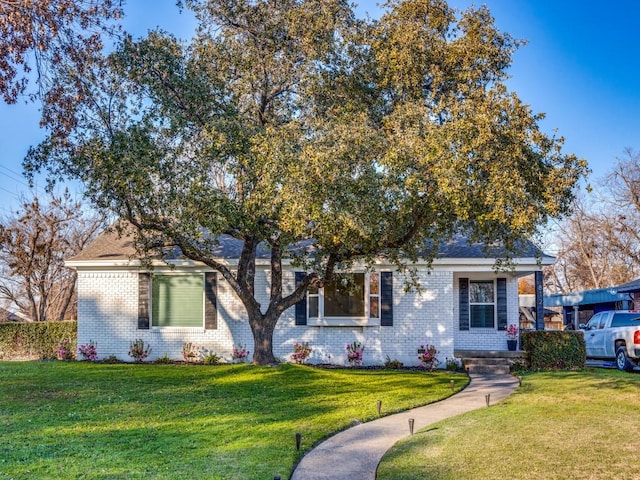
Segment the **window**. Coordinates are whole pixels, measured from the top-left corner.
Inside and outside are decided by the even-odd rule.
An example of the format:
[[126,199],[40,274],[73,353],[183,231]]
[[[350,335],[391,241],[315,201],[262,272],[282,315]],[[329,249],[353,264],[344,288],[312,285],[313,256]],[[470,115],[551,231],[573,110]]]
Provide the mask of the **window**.
[[195,274],[191,275],[153,275],[152,280],[152,327],[203,327],[204,308],[203,306],[204,278],[202,274]]
[[308,318],[313,319],[364,319],[371,318],[380,319],[380,275],[376,273],[367,274],[363,273],[355,273],[342,275],[333,282],[322,288],[310,288],[307,298],[308,304]]
[[469,304],[470,326],[473,328],[495,328],[495,287],[493,281],[469,281]]

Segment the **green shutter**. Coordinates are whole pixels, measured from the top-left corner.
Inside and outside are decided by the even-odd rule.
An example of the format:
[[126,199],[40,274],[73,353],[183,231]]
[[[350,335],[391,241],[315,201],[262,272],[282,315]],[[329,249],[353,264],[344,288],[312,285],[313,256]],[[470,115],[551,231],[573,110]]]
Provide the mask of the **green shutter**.
[[152,288],[153,295],[152,300],[153,307],[152,314],[152,324],[156,327],[203,327],[203,274],[195,275],[157,275],[153,277]]

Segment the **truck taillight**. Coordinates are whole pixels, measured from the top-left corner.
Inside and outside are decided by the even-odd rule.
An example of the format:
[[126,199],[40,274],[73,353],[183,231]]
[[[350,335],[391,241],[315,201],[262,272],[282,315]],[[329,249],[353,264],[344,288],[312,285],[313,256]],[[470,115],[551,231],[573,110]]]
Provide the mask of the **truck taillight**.
[[640,344],[640,330],[635,330],[633,338],[634,344]]

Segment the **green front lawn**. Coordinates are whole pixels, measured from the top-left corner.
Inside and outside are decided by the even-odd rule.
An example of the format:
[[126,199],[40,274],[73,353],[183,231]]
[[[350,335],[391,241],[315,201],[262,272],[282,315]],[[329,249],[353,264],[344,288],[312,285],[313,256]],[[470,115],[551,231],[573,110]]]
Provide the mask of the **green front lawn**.
[[502,403],[432,425],[417,433],[409,439],[398,443],[384,458],[378,470],[378,480],[397,480],[524,479],[589,479],[640,478],[640,463],[638,459],[638,433],[640,429],[640,375],[607,370],[588,370],[581,372],[534,373],[524,376],[522,387]]
[[[71,362],[0,362],[0,479],[185,479],[272,479],[276,474],[286,479],[302,453],[328,435],[356,423],[376,418],[376,400],[382,400],[384,414],[435,401],[450,394],[450,380],[455,378],[458,389],[466,384],[466,377],[448,372],[433,373],[381,370],[326,370],[286,364],[277,368],[242,365],[223,366],[102,364]],[[295,432],[303,434],[302,452],[295,450]]]

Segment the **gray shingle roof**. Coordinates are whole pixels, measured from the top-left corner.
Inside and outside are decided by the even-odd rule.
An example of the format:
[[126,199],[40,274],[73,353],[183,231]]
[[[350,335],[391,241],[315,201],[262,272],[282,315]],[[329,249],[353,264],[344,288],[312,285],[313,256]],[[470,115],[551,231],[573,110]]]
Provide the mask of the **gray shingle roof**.
[[[73,261],[126,260],[137,257],[132,236],[121,236],[113,230],[107,230],[99,236],[81,252],[68,260]],[[505,256],[505,249],[498,246],[494,246],[484,250],[482,243],[470,243],[466,237],[459,235],[439,246],[438,258],[500,258]],[[228,260],[239,258],[242,248],[242,241],[227,235],[221,235],[218,239],[219,244],[212,253],[216,258]],[[554,258],[545,254],[531,242],[523,242],[519,249],[518,258],[534,258],[538,256],[545,258]],[[262,245],[257,250],[257,258],[264,259],[269,259],[269,249]],[[292,249],[308,249],[313,243],[312,239],[297,243]],[[179,258],[179,251],[172,257]]]

